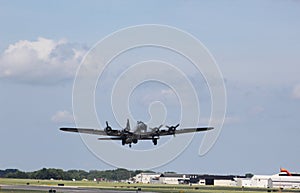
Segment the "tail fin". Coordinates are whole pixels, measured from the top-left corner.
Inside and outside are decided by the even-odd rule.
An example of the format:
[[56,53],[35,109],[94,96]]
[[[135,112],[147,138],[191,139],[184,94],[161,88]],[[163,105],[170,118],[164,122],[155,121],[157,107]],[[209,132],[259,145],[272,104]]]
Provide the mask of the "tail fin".
[[129,119],[127,119],[126,129],[125,127],[125,129],[129,131],[130,131],[130,126]]
[[292,176],[292,175],[288,170],[284,168],[280,168],[280,172],[284,172],[287,173],[288,176]]

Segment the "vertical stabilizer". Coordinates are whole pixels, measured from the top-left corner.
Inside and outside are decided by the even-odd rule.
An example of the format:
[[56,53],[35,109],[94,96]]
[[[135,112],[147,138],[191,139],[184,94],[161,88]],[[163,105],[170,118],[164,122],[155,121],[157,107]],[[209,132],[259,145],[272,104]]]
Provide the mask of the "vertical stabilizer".
[[292,176],[292,175],[288,170],[284,168],[280,168],[280,172],[285,172],[288,176]]
[[129,131],[130,131],[130,126],[129,119],[127,119],[126,129],[125,127],[125,129]]

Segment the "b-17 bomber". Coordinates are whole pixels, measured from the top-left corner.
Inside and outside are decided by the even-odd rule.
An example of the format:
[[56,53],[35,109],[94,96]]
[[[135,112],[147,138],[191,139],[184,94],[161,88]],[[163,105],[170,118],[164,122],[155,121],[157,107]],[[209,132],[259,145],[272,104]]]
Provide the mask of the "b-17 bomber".
[[[150,127],[148,131],[148,127],[143,121],[138,121],[134,131],[131,131],[129,120],[127,118],[127,123],[125,129],[113,129],[106,120],[106,126],[103,130],[88,128],[76,128],[64,127],[60,128],[61,131],[81,133],[88,134],[105,136],[107,137],[102,137],[97,140],[120,140],[122,143],[122,145],[128,144],[130,148],[133,144],[137,144],[139,140],[151,140],[155,146],[156,145],[161,136],[175,135],[180,134],[197,132],[206,131],[214,129],[213,127],[205,127],[185,128],[177,129],[180,124],[172,126],[165,126],[161,125],[157,127],[151,128]],[[165,127],[165,129],[161,128]]]

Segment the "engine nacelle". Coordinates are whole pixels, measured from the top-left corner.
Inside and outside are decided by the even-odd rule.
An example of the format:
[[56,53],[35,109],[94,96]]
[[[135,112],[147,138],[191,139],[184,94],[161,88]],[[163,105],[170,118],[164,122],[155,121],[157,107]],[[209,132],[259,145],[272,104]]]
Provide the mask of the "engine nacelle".
[[106,122],[106,128],[104,129],[106,133],[107,131],[107,133],[111,131],[112,129],[109,125],[107,121]]
[[138,139],[134,138],[129,137],[131,138],[126,138],[125,141],[126,144],[131,144],[132,143],[136,144],[138,141]]
[[169,132],[175,132],[177,128],[179,125],[178,123],[176,126],[165,126],[167,127]]
[[105,132],[109,132],[113,129],[110,127],[106,127],[105,130]]
[[132,138],[128,138],[125,140],[127,145],[128,144],[129,144],[133,142],[133,139]]

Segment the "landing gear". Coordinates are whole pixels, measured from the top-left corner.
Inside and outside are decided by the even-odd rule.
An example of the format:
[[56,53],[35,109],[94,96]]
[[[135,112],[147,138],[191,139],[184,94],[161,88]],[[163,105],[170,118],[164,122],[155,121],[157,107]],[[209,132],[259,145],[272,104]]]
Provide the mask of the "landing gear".
[[126,143],[126,139],[122,139],[122,145],[124,146]]
[[131,149],[132,146],[130,142],[129,146]]
[[153,138],[152,140],[154,145],[157,145],[157,138]]

